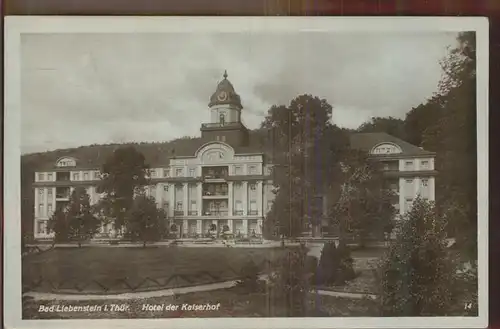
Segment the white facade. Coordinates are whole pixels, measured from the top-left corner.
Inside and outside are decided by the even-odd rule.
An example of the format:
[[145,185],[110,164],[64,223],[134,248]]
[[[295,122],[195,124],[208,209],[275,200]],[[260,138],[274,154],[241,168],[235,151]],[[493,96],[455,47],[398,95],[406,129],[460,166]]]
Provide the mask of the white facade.
[[395,208],[399,211],[399,215],[403,215],[410,210],[413,202],[418,196],[427,201],[435,201],[435,177],[434,156],[426,155],[405,155],[400,146],[394,143],[382,143],[374,147],[370,153],[374,159],[379,160],[382,164],[382,170],[390,174],[388,178],[391,182],[391,187],[399,199],[394,204]]

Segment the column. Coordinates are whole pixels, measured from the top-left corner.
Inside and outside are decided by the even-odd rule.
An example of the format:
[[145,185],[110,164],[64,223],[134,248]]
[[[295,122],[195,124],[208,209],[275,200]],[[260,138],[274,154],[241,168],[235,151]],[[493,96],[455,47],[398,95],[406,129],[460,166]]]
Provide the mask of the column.
[[197,206],[198,216],[202,216],[203,214],[203,206],[202,187],[203,185],[200,181],[197,185]]
[[243,211],[243,216],[247,216],[248,212],[248,182],[244,180],[243,185],[242,201]]
[[228,222],[227,224],[229,228],[229,232],[232,233],[234,233],[233,228],[233,219],[228,219],[227,222]]
[[[233,194],[234,196],[233,189],[233,182],[228,182],[228,217],[232,217],[233,215],[233,209],[234,201]],[[231,222],[230,229],[232,226],[232,220]]]
[[399,180],[399,204],[400,208],[399,212],[401,216],[402,215],[404,214],[405,202],[405,192],[404,188],[405,184],[405,179],[402,177],[400,177]]
[[257,215],[261,217],[263,216],[263,183],[262,181],[258,181],[257,184]]
[[262,229],[263,221],[262,219],[258,219],[257,221],[257,225],[256,234],[258,235],[262,234]]
[[169,194],[168,198],[169,204],[168,214],[170,217],[174,217],[174,213],[176,205],[175,194],[175,184],[168,184],[169,188]]
[[[33,226],[34,232],[34,238],[37,238],[38,236],[38,224],[39,226],[37,219],[39,217],[38,210],[38,205],[39,203],[38,198],[39,192],[39,188],[34,188],[34,194],[35,192],[34,199],[34,215],[35,213]],[[36,179],[38,178],[36,174]]]
[[242,222],[242,232],[241,232],[243,236],[248,236],[248,221],[247,219],[243,219]]
[[429,177],[428,190],[429,188],[429,201],[435,201],[435,177]]
[[188,225],[188,221],[187,219],[183,219],[183,231],[182,233],[187,235],[188,233],[188,229],[189,229]]
[[197,221],[197,234],[201,234],[203,233],[202,230],[202,220],[200,219],[198,220]]
[[188,202],[188,183],[183,183],[183,210],[184,216],[188,216],[188,207],[189,209]]

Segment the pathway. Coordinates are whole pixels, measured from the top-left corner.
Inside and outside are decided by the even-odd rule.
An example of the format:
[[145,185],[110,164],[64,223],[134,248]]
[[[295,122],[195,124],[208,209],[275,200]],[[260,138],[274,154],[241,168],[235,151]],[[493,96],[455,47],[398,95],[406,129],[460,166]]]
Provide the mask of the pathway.
[[[174,288],[152,291],[102,295],[80,294],[59,294],[39,292],[29,292],[22,295],[30,298],[31,297],[35,300],[42,301],[52,300],[65,301],[116,300],[143,299],[158,297],[164,297],[200,292],[211,291],[230,288],[237,284],[237,280],[234,280],[217,283],[207,284],[188,287]],[[377,296],[373,295],[360,293],[340,292],[334,291],[318,290],[317,293],[321,295],[358,299],[361,299],[366,297],[374,299]],[[267,279],[267,275],[261,275],[260,279],[265,280]]]

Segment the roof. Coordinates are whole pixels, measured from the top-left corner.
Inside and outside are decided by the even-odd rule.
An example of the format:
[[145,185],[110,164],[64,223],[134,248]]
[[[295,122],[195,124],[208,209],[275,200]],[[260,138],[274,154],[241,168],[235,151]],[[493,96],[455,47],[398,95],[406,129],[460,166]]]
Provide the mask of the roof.
[[376,146],[379,144],[387,143],[391,143],[395,144],[401,148],[402,152],[397,154],[397,156],[431,156],[435,154],[435,153],[425,150],[419,147],[409,143],[401,139],[388,134],[383,132],[375,132],[371,133],[354,133],[350,135],[350,144],[351,148],[369,152]]
[[[62,157],[73,157],[76,161],[76,168],[81,169],[89,169],[100,168],[116,149],[127,146],[133,146],[144,155],[147,164],[151,167],[161,167],[168,166],[171,159],[175,157],[194,156],[197,150],[209,140],[198,138],[181,138],[169,142],[149,143],[116,144],[104,145],[92,145],[69,149],[63,149],[42,153],[38,153],[23,155],[23,163],[28,164],[39,171],[56,169],[55,165],[58,159]],[[266,153],[265,147],[266,143],[266,132],[262,130],[254,130],[249,132],[249,142],[247,146],[235,146],[228,142],[234,149],[236,154]],[[66,167],[66,170],[72,168]]]
[[235,105],[239,109],[243,109],[241,102],[240,96],[236,92],[231,82],[227,79],[228,75],[226,70],[223,76],[223,80],[219,83],[215,91],[210,98],[210,101],[208,105],[210,107],[217,105],[222,105],[226,104]]

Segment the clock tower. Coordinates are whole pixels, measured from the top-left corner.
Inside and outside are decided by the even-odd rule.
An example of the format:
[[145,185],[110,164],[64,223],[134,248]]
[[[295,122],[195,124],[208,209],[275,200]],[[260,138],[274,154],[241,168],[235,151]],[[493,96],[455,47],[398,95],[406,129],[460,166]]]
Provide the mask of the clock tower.
[[223,80],[219,82],[215,92],[212,94],[208,105],[210,113],[210,122],[201,125],[202,139],[213,141],[222,141],[235,146],[245,146],[248,140],[248,131],[241,121],[241,112],[243,108],[240,97],[235,91],[234,87],[228,79],[227,71],[224,71]]

